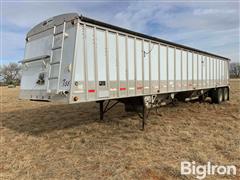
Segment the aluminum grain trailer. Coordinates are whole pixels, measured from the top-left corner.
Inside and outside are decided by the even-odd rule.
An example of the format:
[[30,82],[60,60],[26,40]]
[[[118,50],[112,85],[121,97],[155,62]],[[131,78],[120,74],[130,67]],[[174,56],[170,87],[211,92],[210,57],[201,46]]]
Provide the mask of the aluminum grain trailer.
[[[69,104],[95,101],[100,103],[100,118],[118,102],[125,103],[125,111],[136,111],[142,119],[141,124],[143,129],[148,109],[175,102],[175,100],[185,100],[198,99],[203,100],[207,97],[211,97],[214,103],[220,103],[229,99],[229,74],[228,69],[229,63],[229,59],[221,56],[189,47],[164,40],[105,23],[79,15],[74,13],[56,16],[38,24],[29,31],[26,37],[26,43],[24,59],[21,61],[22,65],[22,73],[20,98],[24,99],[54,101],[61,101]],[[109,103],[111,100],[116,100],[116,103]]]

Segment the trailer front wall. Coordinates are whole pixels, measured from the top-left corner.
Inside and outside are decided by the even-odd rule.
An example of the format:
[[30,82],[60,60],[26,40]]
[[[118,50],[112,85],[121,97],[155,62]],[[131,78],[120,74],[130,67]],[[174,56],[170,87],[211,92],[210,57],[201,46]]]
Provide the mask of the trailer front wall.
[[107,29],[90,24],[84,23],[78,24],[77,41],[75,49],[75,58],[73,66],[73,82],[70,102],[73,102],[73,97],[78,97],[76,102],[92,101],[104,99],[163,93],[200,89],[211,88],[228,85],[228,61],[226,60],[176,47],[120,32],[111,29]]

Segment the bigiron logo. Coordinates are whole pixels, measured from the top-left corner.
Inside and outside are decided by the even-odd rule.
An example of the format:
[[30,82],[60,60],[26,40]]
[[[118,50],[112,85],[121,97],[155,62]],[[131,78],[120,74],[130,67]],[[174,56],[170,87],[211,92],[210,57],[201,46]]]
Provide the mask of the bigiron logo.
[[181,163],[181,175],[192,175],[196,176],[196,178],[201,180],[202,179],[206,178],[207,176],[222,175],[226,176],[229,175],[235,176],[237,172],[236,167],[237,166],[231,165],[212,165],[211,162],[209,162],[205,165],[196,165],[195,161],[192,162],[184,161],[182,162]]

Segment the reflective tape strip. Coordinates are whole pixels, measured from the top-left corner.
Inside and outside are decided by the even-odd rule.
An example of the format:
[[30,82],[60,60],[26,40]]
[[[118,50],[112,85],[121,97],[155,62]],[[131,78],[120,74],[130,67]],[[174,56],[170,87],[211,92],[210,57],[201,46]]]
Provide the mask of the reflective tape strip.
[[115,88],[111,88],[110,91],[117,91],[117,89]]
[[84,93],[84,90],[77,90],[79,91],[74,91],[74,93]]
[[96,91],[93,89],[89,89],[88,92],[90,93],[94,93]]

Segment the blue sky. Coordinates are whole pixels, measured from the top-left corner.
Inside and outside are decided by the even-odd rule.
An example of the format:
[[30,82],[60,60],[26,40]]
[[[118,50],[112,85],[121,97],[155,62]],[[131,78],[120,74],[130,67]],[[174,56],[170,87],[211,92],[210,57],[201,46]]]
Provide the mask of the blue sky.
[[239,62],[240,57],[239,52],[239,20],[240,8],[239,1],[187,1],[134,1],[128,2],[114,1],[98,1],[62,2],[44,2],[40,1],[36,2],[3,1],[1,5],[1,34],[2,49],[1,56],[1,63],[4,64],[11,62],[16,62],[24,58],[25,35],[32,27],[40,22],[53,16],[58,15],[63,13],[76,12],[85,16],[143,33],[203,50],[218,54],[229,58],[234,62]]

